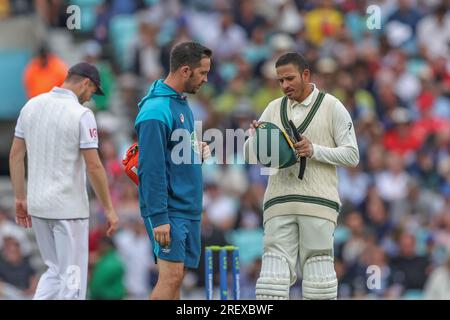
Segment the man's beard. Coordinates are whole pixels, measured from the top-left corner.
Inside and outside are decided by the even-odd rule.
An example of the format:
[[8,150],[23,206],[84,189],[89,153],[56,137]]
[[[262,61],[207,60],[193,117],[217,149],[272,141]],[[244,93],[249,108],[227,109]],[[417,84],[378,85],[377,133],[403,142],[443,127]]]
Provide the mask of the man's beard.
[[187,89],[186,93],[191,94],[196,94],[198,90],[199,89],[193,88],[188,90]]
[[81,92],[78,99],[80,104],[84,104],[86,102],[90,100],[91,99],[87,99],[87,95],[88,95],[86,91],[82,91],[84,92]]
[[192,83],[187,82],[189,83],[186,84],[185,91],[185,92],[189,94],[193,94],[197,93],[198,89],[198,87],[192,84],[194,83]]
[[[300,99],[302,96],[304,92],[307,88],[307,86],[302,80],[302,83],[301,83],[298,91],[296,91],[297,95],[295,98],[296,99]],[[301,102],[300,100],[299,102]]]
[[191,94],[196,94],[202,85],[204,83],[200,83],[199,85],[196,85],[194,82],[194,74],[192,73],[187,81],[185,85],[185,92]]

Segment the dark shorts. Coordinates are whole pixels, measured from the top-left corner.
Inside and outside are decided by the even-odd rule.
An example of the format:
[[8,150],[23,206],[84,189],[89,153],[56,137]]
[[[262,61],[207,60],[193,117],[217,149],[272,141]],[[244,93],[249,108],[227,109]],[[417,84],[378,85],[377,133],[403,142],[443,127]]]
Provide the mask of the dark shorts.
[[154,240],[153,229],[150,219],[147,217],[143,217],[147,232],[151,240],[155,256],[160,259],[173,262],[182,262],[186,268],[197,268],[199,264],[201,252],[201,235],[200,226],[201,222],[197,220],[192,220],[176,217],[169,217],[170,225],[170,233],[171,241],[169,247],[162,247]]

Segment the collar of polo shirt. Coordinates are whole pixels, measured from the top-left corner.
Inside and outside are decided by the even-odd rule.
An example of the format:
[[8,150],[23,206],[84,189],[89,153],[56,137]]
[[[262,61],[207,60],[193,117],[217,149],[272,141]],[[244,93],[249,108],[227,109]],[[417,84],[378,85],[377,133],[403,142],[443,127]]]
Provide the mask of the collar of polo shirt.
[[292,109],[298,106],[307,107],[311,104],[313,97],[317,89],[315,84],[313,83],[309,83],[313,86],[313,90],[302,102],[298,102],[294,100],[289,99],[289,105]]
[[74,92],[70,90],[58,87],[53,87],[52,91],[50,91],[54,93],[61,94],[71,96],[71,97],[76,99],[78,102],[78,98]]

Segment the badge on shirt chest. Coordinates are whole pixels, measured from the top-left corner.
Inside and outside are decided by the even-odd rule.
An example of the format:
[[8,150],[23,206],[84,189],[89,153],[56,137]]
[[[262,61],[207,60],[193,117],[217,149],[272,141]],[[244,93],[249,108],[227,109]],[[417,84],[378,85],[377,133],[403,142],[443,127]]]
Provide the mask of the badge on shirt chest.
[[184,119],[185,121],[184,116],[181,112],[180,115],[179,115],[181,123],[184,123]]

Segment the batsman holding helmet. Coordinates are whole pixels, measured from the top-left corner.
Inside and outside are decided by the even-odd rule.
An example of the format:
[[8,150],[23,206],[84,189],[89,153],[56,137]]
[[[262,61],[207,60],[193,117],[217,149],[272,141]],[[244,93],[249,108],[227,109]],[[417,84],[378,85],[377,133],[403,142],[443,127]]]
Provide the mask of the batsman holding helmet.
[[[320,91],[310,80],[310,69],[302,56],[297,53],[286,53],[279,58],[275,65],[278,79],[285,96],[270,102],[258,122],[254,120],[250,127],[252,135],[245,143],[244,150],[246,161],[253,163],[258,159],[260,150],[255,145],[258,136],[264,128],[277,128],[282,131],[279,148],[281,161],[276,174],[270,176],[264,199],[264,250],[260,275],[256,285],[256,299],[289,299],[289,290],[296,280],[296,266],[299,261],[303,279],[302,287],[304,299],[337,299],[337,280],[334,268],[333,245],[333,236],[339,211],[340,203],[337,187],[338,183],[336,166],[357,166],[359,161],[359,153],[352,120],[347,110],[339,100],[331,95]],[[300,162],[296,159],[306,157],[306,168],[300,168]],[[302,138],[292,141],[286,141],[286,134]],[[298,133],[293,133],[289,121],[293,122]],[[293,154],[280,154],[287,150]],[[263,122],[264,126],[258,126]]]

